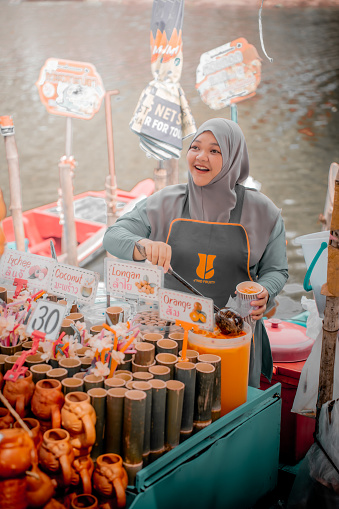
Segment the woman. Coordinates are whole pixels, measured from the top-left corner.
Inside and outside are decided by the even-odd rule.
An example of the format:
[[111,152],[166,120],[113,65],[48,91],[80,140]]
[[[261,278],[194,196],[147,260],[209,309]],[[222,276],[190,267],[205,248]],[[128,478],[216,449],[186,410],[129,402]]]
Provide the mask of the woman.
[[[272,305],[274,298],[282,289],[288,277],[284,223],[279,210],[266,196],[254,189],[248,189],[239,184],[249,176],[249,163],[246,142],[240,127],[230,120],[219,118],[206,121],[198,130],[187,153],[188,172],[188,184],[169,186],[140,202],[130,213],[125,215],[106,231],[103,244],[107,251],[120,258],[141,261],[141,256],[134,243],[138,242],[145,247],[148,261],[163,267],[166,273],[170,266],[205,296],[212,298],[218,307],[223,307],[234,294],[236,286],[239,282],[251,279],[260,283],[264,288],[253,304],[252,318],[257,322],[251,352],[249,384],[255,387],[259,387],[261,371],[270,381],[273,365],[269,341],[262,319],[268,305]],[[170,288],[184,291],[182,285],[169,275],[165,273],[165,285]]]

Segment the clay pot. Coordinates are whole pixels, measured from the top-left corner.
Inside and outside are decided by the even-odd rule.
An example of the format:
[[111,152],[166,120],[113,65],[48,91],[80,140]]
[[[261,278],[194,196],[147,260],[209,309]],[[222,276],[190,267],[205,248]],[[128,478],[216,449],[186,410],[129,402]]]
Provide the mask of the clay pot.
[[0,408],[0,430],[5,429],[11,428],[14,422],[14,419],[8,409],[4,408]]
[[[36,449],[38,450],[41,444],[42,440],[42,434],[40,424],[38,420],[34,418],[24,418],[23,421],[30,430],[32,432],[32,436],[31,437],[34,443]],[[15,422],[13,426],[14,428],[18,429],[22,429],[20,424],[19,422]]]
[[71,503],[71,509],[98,509],[98,501],[96,497],[92,495],[86,494],[81,494],[74,497]]
[[[128,483],[128,478],[126,470],[122,467],[122,459],[119,455],[111,453],[106,453],[98,457],[92,480],[94,489],[103,497],[108,499],[112,499],[112,497],[116,497],[117,503],[117,507],[125,507],[126,503],[126,495],[125,491]],[[104,502],[101,499],[100,502]]]
[[94,464],[90,456],[82,456],[75,459],[73,463],[73,466],[76,472],[78,473],[81,480],[82,489],[82,493],[87,494],[92,494],[92,481],[91,481],[94,468]]
[[69,433],[65,430],[61,429],[50,429],[44,433],[42,443],[39,450],[39,462],[43,470],[50,476],[59,480],[59,474],[61,474],[61,482],[64,487],[71,485],[73,473],[72,464],[74,460],[74,455]]
[[61,412],[61,417],[62,427],[66,429],[69,432],[76,457],[89,454],[90,451],[95,442],[96,436],[95,432],[96,414],[94,409],[90,402],[90,397],[87,393],[79,392],[70,392],[65,397],[65,403]]
[[26,498],[28,505],[30,509],[46,507],[44,506],[51,500],[54,495],[57,484],[53,478],[53,480],[45,473],[38,468],[37,464],[33,464],[33,465],[30,471],[31,475],[27,475],[27,479]]
[[32,453],[34,446],[33,440],[29,436],[24,430],[15,428],[11,429],[4,429],[1,431],[0,452],[0,479],[13,478],[21,476],[27,470],[31,467]]
[[31,409],[35,417],[38,418],[43,429],[50,427],[55,428],[60,428],[61,424],[61,416],[60,411],[64,401],[64,396],[62,390],[62,386],[60,380],[44,379],[37,382],[31,405]]
[[25,417],[28,411],[29,405],[31,401],[34,391],[34,385],[31,372],[27,370],[24,377],[20,377],[14,381],[10,380],[6,380],[3,391],[4,395],[17,412],[20,417]]

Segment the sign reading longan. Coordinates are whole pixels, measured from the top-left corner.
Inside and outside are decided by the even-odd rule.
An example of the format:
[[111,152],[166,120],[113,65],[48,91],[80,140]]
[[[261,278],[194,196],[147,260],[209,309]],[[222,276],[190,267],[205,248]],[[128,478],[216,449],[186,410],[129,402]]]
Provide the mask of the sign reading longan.
[[119,296],[126,294],[144,300],[158,300],[158,290],[163,284],[164,277],[162,268],[151,265],[141,262],[137,263],[116,259],[105,258],[105,283],[107,292],[114,295]]
[[214,330],[214,313],[213,300],[211,299],[172,290],[161,288],[159,291],[159,315],[162,319],[190,323],[197,326],[201,329],[210,330]]

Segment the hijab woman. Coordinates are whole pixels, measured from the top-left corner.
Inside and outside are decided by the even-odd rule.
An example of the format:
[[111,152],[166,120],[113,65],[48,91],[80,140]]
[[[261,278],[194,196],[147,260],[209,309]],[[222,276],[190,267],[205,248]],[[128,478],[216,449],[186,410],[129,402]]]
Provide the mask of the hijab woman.
[[[188,183],[168,186],[137,204],[131,212],[121,217],[105,234],[104,246],[107,251],[121,259],[138,260],[142,258],[135,245],[137,241],[145,247],[148,261],[163,267],[165,272],[171,267],[205,296],[212,298],[217,306],[222,308],[234,294],[237,284],[247,280],[258,281],[264,288],[253,303],[252,319],[256,321],[254,340],[251,349],[249,385],[259,387],[261,371],[270,381],[273,367],[269,341],[262,319],[267,308],[282,289],[288,277],[284,223],[280,211],[264,194],[240,185],[249,175],[249,161],[245,138],[238,124],[221,117],[204,122],[196,133],[187,153],[188,173]],[[183,291],[183,286],[168,274],[164,274],[166,287]]]

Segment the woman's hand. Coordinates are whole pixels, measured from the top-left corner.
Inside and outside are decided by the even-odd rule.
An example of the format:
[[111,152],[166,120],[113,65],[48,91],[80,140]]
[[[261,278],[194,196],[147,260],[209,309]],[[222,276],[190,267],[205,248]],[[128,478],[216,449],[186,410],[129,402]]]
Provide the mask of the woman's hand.
[[253,320],[256,321],[260,319],[264,316],[266,310],[267,304],[269,297],[268,291],[264,288],[262,292],[257,296],[257,300],[251,301],[251,306],[255,307],[257,309],[255,309],[250,313]]
[[[153,265],[157,265],[163,267],[166,274],[170,266],[171,256],[172,251],[170,246],[164,242],[152,241],[148,239],[142,239],[137,242],[145,247],[147,260],[149,260]],[[140,260],[144,259],[139,252],[135,246],[133,256],[134,260]]]

